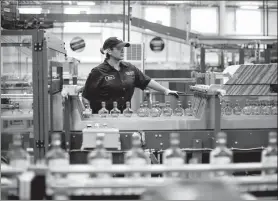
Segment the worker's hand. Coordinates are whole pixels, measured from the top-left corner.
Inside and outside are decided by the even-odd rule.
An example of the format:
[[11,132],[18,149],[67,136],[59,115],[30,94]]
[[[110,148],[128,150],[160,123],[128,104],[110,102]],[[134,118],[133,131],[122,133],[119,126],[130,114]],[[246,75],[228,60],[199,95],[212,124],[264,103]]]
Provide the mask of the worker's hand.
[[179,97],[179,93],[177,91],[173,91],[169,89],[168,88],[165,92],[165,95],[169,95],[173,96],[178,99]]
[[68,88],[63,88],[63,90],[61,92],[62,97],[64,98],[68,98],[69,92],[67,89]]

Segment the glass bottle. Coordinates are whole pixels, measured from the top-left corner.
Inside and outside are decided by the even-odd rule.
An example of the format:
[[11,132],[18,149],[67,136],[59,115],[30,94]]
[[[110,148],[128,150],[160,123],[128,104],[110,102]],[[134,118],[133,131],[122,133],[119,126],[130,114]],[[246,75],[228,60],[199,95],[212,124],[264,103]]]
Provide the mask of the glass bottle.
[[267,101],[264,101],[262,105],[261,112],[262,115],[269,115],[269,109],[267,105]]
[[235,115],[241,115],[242,109],[239,104],[239,102],[237,99],[235,105],[234,110],[233,110]]
[[8,153],[7,156],[9,159],[10,166],[15,167],[13,168],[27,169],[30,164],[30,157],[27,151],[22,148],[22,139],[20,134],[14,134],[13,136],[13,140],[11,148]]
[[156,101],[156,107],[158,111],[158,116],[161,116],[162,112],[162,109],[160,107],[159,101]]
[[[262,161],[261,159],[262,164],[269,165],[275,165],[277,166],[277,132],[270,132],[269,135],[268,147],[262,151]],[[262,172],[263,175],[270,174],[277,174],[277,168],[276,166],[276,169],[271,170],[267,170],[263,171]]]
[[141,102],[140,107],[137,111],[137,115],[140,117],[145,117],[145,112],[143,102],[142,104]]
[[105,102],[101,102],[101,104],[102,108],[98,111],[99,116],[102,118],[106,118],[108,116],[109,112],[106,108],[106,103]]
[[[138,168],[139,167],[143,167],[149,164],[149,159],[145,152],[144,152],[142,148],[141,137],[139,133],[138,132],[134,132],[132,136],[132,147],[125,155],[125,164],[129,165],[130,166]],[[128,175],[126,176],[133,177],[138,177],[147,176],[148,174],[141,173],[137,172],[133,173],[126,174]]]
[[277,115],[277,100],[274,100],[272,104],[271,111],[272,116],[273,115]]
[[185,109],[185,115],[188,116],[193,116],[193,111],[191,101],[188,101],[188,108]]
[[144,105],[145,117],[148,117],[150,112],[148,105],[148,102],[146,101],[144,101]]
[[170,106],[170,102],[168,101],[166,101],[166,105],[163,109],[162,112],[164,117],[171,117],[173,113],[173,111]]
[[255,101],[254,106],[255,106],[254,109],[254,114],[256,115],[260,115],[261,113],[261,109],[260,111],[261,108],[259,104],[259,102]]
[[[175,167],[184,165],[186,159],[185,158],[186,154],[179,148],[180,144],[180,137],[179,133],[171,133],[170,136],[170,148],[166,149],[163,155],[163,164],[165,164],[167,166]],[[180,177],[182,176],[181,173],[177,172],[168,172],[163,176],[170,177]]]
[[133,113],[133,109],[132,111],[130,102],[126,102],[126,109],[123,111],[123,115],[126,117],[131,117]]
[[174,115],[177,116],[183,116],[184,114],[184,109],[182,107],[181,101],[178,101],[177,106],[177,107],[174,111]]
[[122,113],[121,112],[117,107],[118,105],[116,101],[114,101],[113,104],[113,108],[110,112],[111,117],[118,118],[116,117],[120,117],[118,116]]
[[89,118],[92,114],[92,109],[91,109],[89,104],[85,104],[85,110],[83,112],[83,117],[85,118]]
[[230,101],[227,101],[226,104],[225,111],[225,115],[230,116],[228,115],[232,115],[233,110],[231,106],[230,105]]
[[[97,133],[96,138],[96,146],[95,150],[94,150],[88,154],[87,161],[88,159],[88,164],[89,164],[97,168],[107,168],[111,166],[112,166],[112,154],[108,152],[107,151],[104,146],[104,142],[105,134],[103,133]],[[100,178],[106,177],[110,177],[111,175],[112,174],[104,173],[100,173],[92,175],[92,177],[102,177]]]
[[62,166],[69,165],[69,157],[67,152],[61,148],[61,135],[58,133],[53,133],[51,137],[51,148],[46,154],[45,159],[46,157],[46,162],[49,167],[58,167]]
[[156,105],[156,102],[153,102],[152,107],[150,110],[150,116],[153,117],[158,117],[159,115],[159,111]]
[[[220,132],[217,134],[216,141],[216,148],[210,152],[210,164],[212,164],[219,165],[232,163],[233,155],[232,151],[231,150],[227,148],[227,137],[226,133],[222,132]],[[214,173],[211,174],[214,176],[223,176],[228,174],[224,171],[218,171]]]
[[244,115],[251,115],[251,105],[249,100],[247,99],[244,107],[242,111]]

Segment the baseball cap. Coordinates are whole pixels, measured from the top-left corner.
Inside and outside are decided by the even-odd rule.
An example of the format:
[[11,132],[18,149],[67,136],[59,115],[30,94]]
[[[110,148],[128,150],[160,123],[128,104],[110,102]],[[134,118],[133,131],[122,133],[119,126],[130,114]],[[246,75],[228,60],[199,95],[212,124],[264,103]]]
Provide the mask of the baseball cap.
[[108,37],[110,38],[106,39],[104,43],[102,48],[100,50],[102,54],[105,54],[107,49],[117,47],[129,47],[130,45],[130,43],[122,41],[120,38],[116,37]]

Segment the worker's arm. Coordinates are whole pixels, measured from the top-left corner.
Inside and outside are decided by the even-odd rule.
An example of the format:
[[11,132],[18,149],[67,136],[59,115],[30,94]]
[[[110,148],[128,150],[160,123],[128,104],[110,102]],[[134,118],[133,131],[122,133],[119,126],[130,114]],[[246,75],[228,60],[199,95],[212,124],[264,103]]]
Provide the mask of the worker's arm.
[[157,82],[155,80],[151,80],[148,85],[148,87],[154,90],[164,93],[166,95],[171,95],[176,97],[177,99],[179,96],[177,91],[173,91],[161,85]]
[[173,91],[159,84],[159,83],[152,79],[148,76],[142,73],[139,69],[135,68],[136,71],[136,75],[135,86],[143,90],[147,87],[148,87],[154,90],[164,93],[166,95],[172,95],[176,97],[177,98],[179,97],[178,93],[175,91]]

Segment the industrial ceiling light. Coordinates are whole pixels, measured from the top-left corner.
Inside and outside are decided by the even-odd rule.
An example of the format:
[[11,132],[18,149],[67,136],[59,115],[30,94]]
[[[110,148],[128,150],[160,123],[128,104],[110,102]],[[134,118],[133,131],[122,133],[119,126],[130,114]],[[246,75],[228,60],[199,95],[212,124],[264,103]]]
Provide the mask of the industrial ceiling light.
[[41,14],[42,10],[42,8],[26,8],[28,7],[24,8],[26,7],[20,7],[22,8],[18,8],[20,14]]
[[259,6],[255,6],[252,5],[248,6],[240,6],[241,9],[246,9],[250,10],[254,9],[254,10],[259,8]]
[[191,1],[166,1],[166,3],[171,4],[179,4],[188,3]]
[[78,4],[76,5],[85,6],[94,6],[95,4],[95,2],[89,1],[81,1],[76,3]]

